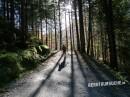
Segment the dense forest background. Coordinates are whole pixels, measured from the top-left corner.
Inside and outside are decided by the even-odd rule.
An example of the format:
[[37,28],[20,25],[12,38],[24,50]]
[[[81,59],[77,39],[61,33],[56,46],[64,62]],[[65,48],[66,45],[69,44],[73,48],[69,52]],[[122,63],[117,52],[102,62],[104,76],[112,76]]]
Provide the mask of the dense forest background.
[[[129,61],[130,55],[130,0],[0,0],[0,78],[4,78],[1,83],[7,82],[11,79],[16,78],[22,72],[38,65],[35,65],[45,59],[47,55],[49,55],[51,50],[61,50],[64,43],[68,49],[72,49],[80,51],[81,53],[85,53],[90,56],[94,58],[114,70],[121,73],[126,75],[130,74],[130,59]],[[64,17],[64,25],[62,21]],[[63,24],[65,28],[63,30]],[[68,4],[70,6],[68,9]]]

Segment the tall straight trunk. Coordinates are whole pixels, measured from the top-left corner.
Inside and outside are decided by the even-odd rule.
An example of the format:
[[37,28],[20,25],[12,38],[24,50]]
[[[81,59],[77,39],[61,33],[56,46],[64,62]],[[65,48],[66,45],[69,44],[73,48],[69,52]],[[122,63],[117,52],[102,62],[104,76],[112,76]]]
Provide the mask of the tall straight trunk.
[[51,48],[51,33],[49,29],[48,36],[49,36],[48,41],[49,48]]
[[76,0],[74,0],[74,9],[75,21],[75,25],[77,38],[77,48],[80,52],[80,45],[79,32],[78,24],[77,15],[77,9]]
[[[18,9],[18,14],[21,15],[21,6],[19,6]],[[18,20],[19,24],[21,23],[21,19],[20,15]],[[19,30],[21,30],[21,25],[19,25]]]
[[89,31],[88,34],[88,38],[87,49],[87,53],[89,56],[90,52],[90,44],[91,40],[90,42],[91,35]]
[[34,33],[34,20],[32,20],[31,29],[32,27],[32,33]]
[[74,39],[75,41],[74,36],[74,31],[73,27],[74,29],[73,24],[73,14],[71,10],[71,16],[72,24],[71,22],[72,26],[72,35],[73,45],[73,49],[75,49],[75,44]]
[[7,19],[9,22],[9,16],[10,18],[9,13],[9,0],[7,0],[6,5],[6,15],[7,13],[6,17],[7,15]]
[[27,23],[28,19],[27,16],[28,18],[28,10],[27,12],[28,8],[27,9],[28,5],[28,0],[25,0],[25,12],[24,10],[25,16],[25,31],[26,35],[25,33],[27,39],[28,26],[28,21]]
[[[93,29],[92,27],[93,31],[89,34],[91,34],[91,48],[90,52],[92,57],[94,56],[94,52],[93,43],[94,38],[93,40],[94,36],[93,38],[94,25],[93,16],[91,12],[91,22],[92,20],[91,28],[93,25]],[[91,9],[91,11],[92,11],[92,10]]]
[[6,18],[6,6],[7,0],[3,0],[2,3],[3,1],[3,14],[5,20]]
[[88,0],[89,6],[89,15],[88,19],[89,17],[88,23],[89,21],[88,26],[88,38],[87,51],[88,56],[90,53],[91,40],[92,36],[91,38],[92,28],[92,15],[91,10],[92,12],[91,7],[91,2],[92,1]]
[[111,66],[114,70],[115,67],[117,70],[118,67],[117,58],[116,43],[115,38],[115,34],[113,26],[114,26],[113,23],[113,13],[112,4],[112,0],[108,0],[108,2],[103,2],[105,3],[105,7],[104,5],[106,14],[107,30],[106,28],[107,31],[109,44],[109,48],[110,60]]
[[81,53],[84,53],[85,51],[85,42],[84,31],[83,18],[83,13],[82,4],[82,0],[78,0],[78,4],[79,14],[79,19],[80,29],[80,33],[81,47]]
[[72,52],[72,36],[71,23],[71,13],[69,11],[69,22],[70,34],[70,38],[71,50]]
[[39,38],[40,35],[38,25],[36,23],[36,29],[38,40],[40,37]]
[[35,28],[37,37],[39,40],[39,34],[38,30],[37,23],[35,23]]
[[13,28],[15,28],[15,9],[14,0],[11,0],[10,3],[10,22],[11,26],[12,30],[11,28],[12,31],[10,35],[12,35],[10,37],[12,41],[15,40],[16,40],[16,35],[14,31],[13,32]]
[[105,33],[104,38],[104,42],[105,40],[104,47],[104,57],[106,63],[107,61],[107,52],[108,54],[107,49],[107,43],[108,43],[107,39],[107,35]]
[[86,43],[87,46],[88,34],[87,27],[88,29],[87,24],[87,17],[85,15],[85,22],[84,20],[85,24],[84,22],[85,31]]
[[51,50],[52,48],[52,43],[53,39],[52,34],[52,24],[51,27]]
[[93,34],[91,33],[90,32],[91,36],[91,48],[90,52],[91,56],[94,56],[94,52],[93,43]]
[[[48,45],[48,23],[46,22],[48,22],[46,10],[45,12],[45,17],[46,29],[46,45]],[[47,11],[46,7],[47,5],[47,1],[45,1],[45,8]]]
[[66,46],[68,50],[68,30],[67,32],[68,28],[67,30],[67,24],[66,13],[66,9],[65,12],[65,24],[66,36]]
[[46,15],[46,21],[45,19],[46,27],[46,45],[48,45],[48,25],[47,20],[48,22],[47,17]]
[[[103,28],[103,24],[101,20],[100,25],[101,38],[100,41],[101,39],[101,43],[102,55],[103,60],[105,63],[104,54],[104,41]],[[100,14],[100,16],[101,16],[101,15]]]
[[60,51],[62,48],[62,31],[61,28],[62,30],[61,25],[61,14],[60,10],[61,12],[60,4],[60,0],[59,0],[58,4],[59,10],[59,27],[60,39]]
[[[54,22],[55,34],[55,50],[57,50],[57,29],[56,16],[56,8],[54,8]],[[55,3],[55,0],[54,1]]]
[[86,9],[88,8],[84,6],[83,8],[84,10],[83,9],[84,19],[84,26],[85,38],[85,44],[86,44],[85,48],[86,50],[87,42],[87,35],[88,37],[87,28],[88,28],[87,25],[87,17],[86,12],[87,14]]
[[[40,23],[41,35],[40,34],[41,38],[42,44],[43,42],[43,29],[42,25],[43,27],[42,17],[40,17]],[[41,5],[42,0],[38,0],[39,12],[40,14],[40,11],[43,7],[42,3]]]
[[[93,55],[96,59],[97,57],[97,47],[98,46],[94,45],[93,50]],[[98,34],[97,36],[94,36],[93,40],[93,44],[97,43],[98,39],[97,41]]]
[[35,34],[38,39],[38,37],[37,26],[35,22],[35,31],[36,33]]
[[14,0],[10,0],[10,22],[13,27],[15,26],[15,18],[14,17],[15,13],[14,4]]
[[42,44],[43,42],[43,27],[42,26],[43,26],[42,22],[43,23],[41,19],[41,38]]
[[[32,32],[33,33],[35,33],[34,28],[34,19],[33,19],[32,20],[31,24]],[[32,13],[32,18],[35,18],[33,16],[33,15]]]
[[26,0],[22,0],[21,3],[21,16],[20,14],[21,18],[21,30],[22,34],[21,32],[22,39],[22,43],[24,47],[26,43],[27,33],[27,11],[26,13],[27,9],[27,1]]
[[[106,34],[102,32],[104,32],[103,20],[103,16],[102,18],[103,14],[102,10],[103,9],[99,8],[99,16],[101,19],[99,23],[100,34],[100,38],[99,38],[101,46],[101,53],[102,61],[105,62],[104,55],[104,34]],[[100,0],[100,2],[101,2],[101,1]],[[101,5],[100,4],[100,6],[101,6]]]
[[32,13],[31,11],[32,20],[31,23],[32,33],[34,33],[34,0],[32,0],[32,4],[31,9]]

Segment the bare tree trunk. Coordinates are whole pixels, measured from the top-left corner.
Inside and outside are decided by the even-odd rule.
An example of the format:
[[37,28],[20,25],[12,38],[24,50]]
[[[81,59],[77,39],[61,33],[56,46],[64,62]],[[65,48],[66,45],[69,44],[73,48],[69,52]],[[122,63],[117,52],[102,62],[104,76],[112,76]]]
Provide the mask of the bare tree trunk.
[[50,49],[50,29],[48,25],[48,45]]
[[[90,33],[91,34],[91,50],[90,51],[92,51],[90,52],[92,57],[94,56],[94,53],[93,52],[95,51],[93,49],[95,49],[93,48],[93,38],[95,38],[93,37],[93,31]],[[91,15],[91,20],[93,23],[92,23],[93,25],[92,26],[94,26],[94,22],[93,22],[93,16]],[[94,27],[93,28],[94,29]],[[92,13],[91,13],[92,14]]]
[[10,11],[10,22],[13,27],[15,27],[15,23],[14,16],[15,12],[14,7],[14,0],[10,0],[10,8],[11,6]]
[[36,34],[35,32],[37,39],[38,37],[38,35],[37,26],[35,22],[35,30]]
[[68,32],[67,29],[68,31],[67,26],[66,13],[66,9],[65,12],[65,23],[66,35],[66,46],[68,50]]
[[78,29],[79,31],[78,24],[77,15],[77,11],[76,0],[74,0],[74,7],[75,19],[75,25],[77,38],[77,48],[80,52],[80,44],[79,33]]
[[41,22],[41,40],[43,44],[43,26],[42,28],[43,24],[42,26],[42,19]]
[[6,11],[7,15],[7,19],[9,22],[9,16],[10,18],[9,13],[9,0],[7,0],[6,4],[6,8],[7,12]]
[[32,33],[34,33],[34,11],[33,13],[34,9],[34,0],[32,0],[32,4],[31,9],[32,13],[31,11],[32,20],[31,23]]
[[[48,45],[48,22],[47,24],[48,21],[46,11],[45,13],[45,17],[46,29],[46,45]],[[46,5],[47,1],[45,1],[45,7],[46,9]]]
[[71,13],[69,11],[69,21],[70,33],[70,38],[71,50],[72,52],[72,36],[71,23]]
[[[56,8],[54,8],[54,20],[55,32],[55,50],[57,50],[57,29],[56,16]],[[55,3],[55,0],[54,1]]]
[[22,0],[21,3],[21,30],[22,34],[21,32],[22,39],[22,43],[24,47],[26,45],[27,31],[27,1],[26,0]]
[[6,18],[6,9],[7,7],[6,6],[7,0],[3,0],[3,15],[5,20]]
[[113,13],[112,4],[112,0],[108,0],[108,2],[103,2],[106,4],[104,6],[106,14],[107,29],[108,38],[109,42],[109,48],[110,60],[111,66],[114,70],[115,67],[117,70],[118,66],[117,59],[116,44],[115,39],[115,34],[113,26]]
[[91,10],[92,12],[91,7],[91,2],[92,1],[88,0],[89,6],[89,18],[88,16],[89,20],[89,21],[88,25],[89,23],[88,28],[88,38],[87,51],[88,56],[90,54],[90,50],[91,40],[92,36],[91,38],[92,28],[92,20],[91,16],[92,18]]
[[59,10],[59,27],[60,39],[60,51],[62,48],[62,31],[61,28],[62,30],[61,25],[61,14],[60,10],[61,12],[60,4],[60,0],[59,0],[58,4]]
[[79,17],[80,29],[80,33],[81,47],[81,53],[84,53],[85,51],[85,43],[84,30],[83,21],[83,17],[82,4],[82,0],[78,0],[78,4],[79,12]]
[[52,48],[52,43],[53,39],[52,34],[52,24],[51,27],[51,50]]
[[71,16],[72,24],[71,22],[72,26],[72,35],[73,45],[73,49],[75,49],[75,44],[74,39],[75,41],[74,37],[74,33],[73,24],[73,14],[71,10]]
[[48,25],[47,20],[48,22],[47,17],[46,15],[46,21],[45,19],[46,25],[46,45],[48,45]]

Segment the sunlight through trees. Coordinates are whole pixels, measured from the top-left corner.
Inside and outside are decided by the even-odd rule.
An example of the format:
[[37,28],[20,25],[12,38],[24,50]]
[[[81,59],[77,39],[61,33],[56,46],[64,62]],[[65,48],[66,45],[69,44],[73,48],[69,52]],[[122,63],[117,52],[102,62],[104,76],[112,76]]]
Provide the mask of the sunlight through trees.
[[[114,70],[122,72],[129,72],[130,68],[130,60],[129,62],[130,54],[130,1],[128,0],[0,0],[0,51],[13,51],[17,49],[22,50],[20,49],[25,49],[31,47],[35,47],[32,42],[35,42],[35,45],[39,44],[40,45],[46,45],[52,50],[61,50],[64,43],[68,50],[78,50],[80,53],[89,55],[90,56],[109,66]],[[33,40],[31,40],[33,36]]]

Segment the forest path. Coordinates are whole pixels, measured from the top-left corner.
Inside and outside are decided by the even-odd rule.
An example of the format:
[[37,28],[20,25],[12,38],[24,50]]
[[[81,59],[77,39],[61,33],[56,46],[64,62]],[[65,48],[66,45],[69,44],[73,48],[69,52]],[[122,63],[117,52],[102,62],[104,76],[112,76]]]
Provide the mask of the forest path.
[[61,53],[63,52],[59,52],[46,61],[41,65],[34,71],[23,78],[11,84],[8,90],[9,91],[2,95],[0,97],[130,97],[130,93],[129,92],[130,88],[128,87],[124,87],[128,85],[124,85],[119,86],[93,87],[88,87],[88,83],[95,82],[112,81],[116,80],[115,79],[111,77],[96,65],[95,62],[88,58],[86,61],[84,61],[82,56],[78,53],[71,53],[70,51],[68,52],[67,52],[66,56]]

